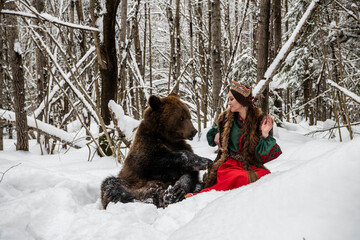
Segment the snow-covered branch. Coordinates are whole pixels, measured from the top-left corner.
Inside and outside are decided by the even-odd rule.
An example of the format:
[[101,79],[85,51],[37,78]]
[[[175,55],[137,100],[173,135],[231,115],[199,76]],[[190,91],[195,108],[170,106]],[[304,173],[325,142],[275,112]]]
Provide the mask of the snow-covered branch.
[[345,88],[340,86],[336,83],[331,80],[328,79],[327,81],[330,85],[334,87],[345,94],[345,95],[349,97],[359,104],[360,104],[360,96],[359,96],[356,94],[350,91]]
[[253,95],[255,97],[262,93],[270,82],[272,78],[276,73],[277,70],[284,61],[292,49],[295,43],[300,36],[303,28],[305,27],[307,21],[315,10],[318,5],[318,0],[313,0],[310,4],[305,13],[300,20],[291,36],[287,41],[282,47],[277,55],[271,64],[268,68],[264,75],[264,79],[259,81],[255,87],[254,86]]
[[[92,115],[97,122],[99,122],[99,118],[94,108],[92,103],[86,100],[90,98],[87,96],[85,91],[81,91],[75,87],[73,83],[70,80],[69,76],[67,76],[62,68],[57,61],[55,56],[53,55],[48,47],[39,34],[34,31],[33,32],[34,34],[41,44],[41,45],[46,51],[48,55],[53,62],[58,71],[70,88],[74,93],[82,102],[86,108]],[[70,70],[70,74],[72,75],[73,74]]]
[[[30,18],[39,18],[46,21],[68,27],[72,28],[79,29],[87,31],[92,31],[99,32],[99,29],[97,28],[81,25],[67,22],[61,20],[49,14],[45,13],[41,13],[41,14],[36,12],[35,14],[25,12],[17,11],[6,10],[2,10],[0,13],[3,14],[8,14],[20,16]],[[32,10],[36,11],[35,9]]]
[[[77,67],[78,69],[90,55],[95,51],[95,47],[93,45],[76,64],[76,67],[72,67],[74,68],[69,72],[65,74],[66,78],[70,78],[71,76],[71,72],[74,72]],[[45,98],[40,104],[38,108],[34,111],[35,118],[37,118],[43,110],[45,107]],[[58,85],[55,85],[51,92],[50,91],[48,99],[52,99],[53,97],[59,90],[60,89]],[[60,86],[63,86],[65,83],[65,81],[63,80],[61,81],[60,82]]]
[[[27,123],[29,127],[30,128],[34,129],[40,133],[45,134],[59,141],[77,149],[81,148],[85,146],[85,144],[81,143],[74,143],[76,140],[74,135],[67,132],[61,129],[55,127],[49,124],[43,122],[39,120],[36,120],[32,117],[27,116]],[[16,120],[15,113],[11,111],[0,109],[0,118],[2,118],[6,120],[11,122],[15,122]]]

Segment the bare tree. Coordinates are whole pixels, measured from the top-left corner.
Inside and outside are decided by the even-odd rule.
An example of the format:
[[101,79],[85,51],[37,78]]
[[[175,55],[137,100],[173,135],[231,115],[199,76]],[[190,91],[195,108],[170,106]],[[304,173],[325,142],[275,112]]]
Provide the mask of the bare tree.
[[[36,48],[35,52],[36,56],[37,84],[37,103],[39,104],[44,100],[47,82],[46,59],[42,53],[41,52],[39,48]],[[34,6],[36,10],[40,13],[44,10],[45,6],[45,2],[42,0],[35,0],[34,2]],[[45,35],[41,28],[36,29],[36,30],[40,36],[45,37]],[[35,19],[35,24],[40,27],[40,21],[39,19]],[[41,118],[42,114],[41,115],[40,113],[39,118]]]
[[[133,39],[135,51],[135,57],[138,70],[133,72],[133,75],[139,75],[136,77],[137,76],[133,76],[138,79],[137,83],[138,81],[139,83],[139,79],[143,79],[145,68],[143,64],[143,52],[141,46],[140,29],[139,25],[138,14],[140,7],[140,0],[137,0],[136,12],[133,16],[132,20],[133,28],[132,26],[133,32]],[[147,100],[144,95],[143,92],[137,89],[135,90],[136,94],[136,102],[137,108],[136,106],[138,116],[140,118],[142,111],[142,107],[146,105],[146,100]],[[141,84],[136,84],[139,85]]]
[[[25,109],[25,95],[23,61],[19,36],[17,25],[17,20],[16,16],[8,15],[7,18],[8,37],[7,37],[9,44],[10,65],[11,69],[13,86],[14,94],[14,106],[16,118],[16,123],[17,139],[16,150],[20,150],[27,151],[29,150],[27,117]],[[15,2],[9,2],[4,5],[10,10],[16,10]]]
[[213,98],[213,110],[216,114],[221,110],[219,106],[220,102],[220,98],[219,94],[221,89],[222,83],[222,75],[221,46],[221,40],[222,36],[221,25],[221,15],[220,0],[211,1],[211,8],[212,12],[211,23],[212,47],[211,53],[212,59],[211,63],[212,63],[213,78],[212,76],[213,83],[213,90],[212,94]]
[[[257,32],[257,82],[264,78],[264,75],[267,69],[268,65],[268,45],[270,37],[269,29],[270,11],[270,0],[261,0],[259,8],[260,8],[259,18],[259,22]],[[259,98],[261,105],[261,107],[264,112],[268,112],[269,102],[268,104],[269,92],[268,86],[263,92],[263,97]]]
[[153,68],[152,63],[152,34],[151,17],[151,6],[150,8],[149,3],[145,3],[147,7],[148,12],[147,17],[148,15],[149,39],[149,61],[148,59],[149,65],[149,79],[150,91],[150,95],[152,95],[153,87],[153,82],[152,78],[153,76],[152,72]]
[[179,91],[179,85],[180,81],[178,81],[179,76],[180,78],[181,58],[181,43],[180,30],[181,32],[180,23],[180,0],[176,0],[175,19],[174,23],[175,37],[175,44],[176,44],[174,56],[173,78],[176,83],[176,85],[174,89],[174,93],[180,92]]
[[[4,82],[3,75],[4,77],[3,64],[4,60],[3,55],[3,40],[2,35],[3,37],[2,24],[2,17],[0,14],[0,109],[4,108],[3,107],[3,89],[4,91],[3,82]],[[4,150],[3,149],[3,125],[5,121],[4,120],[0,118],[0,151]],[[0,12],[2,8],[2,7],[0,3]]]
[[119,97],[119,101],[123,103],[123,106],[126,106],[125,102],[126,96],[126,84],[127,80],[126,75],[126,57],[124,60],[124,56],[126,56],[126,44],[127,28],[127,0],[123,0],[121,3],[121,9],[120,13],[121,17],[120,34],[119,48],[120,56],[122,56],[120,59],[120,69],[119,74],[120,86]]
[[209,83],[207,75],[208,71],[206,69],[206,63],[205,42],[203,18],[203,0],[198,0],[197,3],[195,10],[195,18],[197,22],[196,34],[197,38],[198,48],[198,55],[197,53],[200,71],[201,85],[201,111],[203,112],[204,120],[204,128],[208,127],[207,126],[208,94],[208,87]]
[[[103,40],[101,42],[97,32],[94,32],[94,37],[97,50],[98,62],[100,67],[101,81],[101,115],[106,125],[110,124],[111,118],[111,113],[109,112],[108,103],[110,100],[114,100],[116,102],[117,98],[118,80],[118,75],[117,58],[115,42],[115,35],[116,17],[117,9],[120,3],[120,0],[106,0],[105,7],[107,8],[103,17]],[[91,0],[90,5],[92,17],[92,21],[94,26],[96,21],[95,16],[95,10],[99,11],[100,3],[95,0]]]
[[[273,0],[272,2],[273,16],[273,32],[272,30],[274,51],[273,57],[277,55],[282,45],[282,40],[281,19],[282,21],[281,15],[281,11],[282,7],[281,0]],[[283,109],[282,102],[283,104],[282,97],[282,93],[283,93],[282,89],[275,89],[276,93],[274,102],[275,110],[275,115],[277,115],[280,121],[281,121],[283,117],[282,114],[282,107]]]

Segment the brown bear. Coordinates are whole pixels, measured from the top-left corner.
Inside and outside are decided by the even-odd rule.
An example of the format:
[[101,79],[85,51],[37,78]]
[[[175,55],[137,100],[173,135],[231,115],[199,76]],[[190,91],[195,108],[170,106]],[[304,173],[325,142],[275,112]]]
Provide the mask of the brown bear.
[[199,170],[203,170],[207,168],[212,161],[194,154],[192,148],[185,140],[187,139],[192,140],[197,132],[192,123],[189,108],[176,96],[170,96],[162,98],[155,96],[149,98],[149,107],[145,109],[143,119],[138,128],[134,139],[118,177],[109,177],[102,182],[101,189],[101,201],[105,210],[109,202],[121,202],[125,203],[134,201],[138,201],[152,203],[159,207],[165,207],[169,204],[181,201],[186,193],[201,191],[201,186],[199,179]]

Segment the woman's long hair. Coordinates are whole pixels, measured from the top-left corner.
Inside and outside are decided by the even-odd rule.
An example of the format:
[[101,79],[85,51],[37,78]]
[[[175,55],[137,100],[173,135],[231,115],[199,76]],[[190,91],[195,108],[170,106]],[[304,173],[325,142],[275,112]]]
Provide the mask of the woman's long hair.
[[249,181],[250,183],[256,181],[258,178],[258,176],[254,170],[249,166],[252,165],[256,167],[265,169],[264,165],[259,162],[256,157],[255,149],[259,142],[261,135],[261,133],[259,129],[260,119],[262,115],[262,112],[260,108],[257,108],[253,102],[252,96],[245,98],[243,96],[239,99],[239,103],[244,106],[248,107],[247,115],[246,119],[245,124],[240,130],[240,136],[243,135],[243,141],[242,152],[243,158],[242,165],[244,169],[248,172]]

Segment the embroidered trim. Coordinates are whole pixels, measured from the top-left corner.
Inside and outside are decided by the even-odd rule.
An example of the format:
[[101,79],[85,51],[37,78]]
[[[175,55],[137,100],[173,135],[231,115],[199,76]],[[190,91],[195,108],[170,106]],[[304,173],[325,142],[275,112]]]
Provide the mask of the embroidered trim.
[[242,162],[243,160],[243,155],[241,153],[237,152],[229,151],[229,157],[235,160]]
[[262,155],[258,154],[259,158],[259,162],[263,164],[264,164],[276,158],[280,155],[282,154],[281,148],[280,148],[278,144],[275,144],[273,148],[270,150],[268,154]]
[[188,198],[194,196],[196,194],[190,193],[187,194],[183,197]]
[[237,92],[241,94],[245,97],[248,97],[250,95],[251,91],[251,90],[247,88],[247,87],[240,83],[233,81],[231,81],[231,90],[235,90]]

